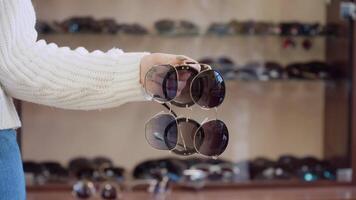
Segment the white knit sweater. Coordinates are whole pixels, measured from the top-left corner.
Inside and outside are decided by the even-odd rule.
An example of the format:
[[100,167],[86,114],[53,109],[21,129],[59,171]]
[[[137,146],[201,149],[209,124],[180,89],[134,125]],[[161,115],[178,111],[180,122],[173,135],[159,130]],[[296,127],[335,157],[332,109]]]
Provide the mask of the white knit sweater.
[[67,47],[59,47],[55,44],[47,44],[44,40],[37,41],[37,33],[34,28],[36,19],[34,9],[30,0],[0,0],[0,123],[0,129],[16,128],[21,126],[18,116],[14,107],[12,97],[26,101],[66,109],[88,110],[115,107],[127,102],[143,100],[142,88],[139,82],[139,66],[142,57],[149,53],[124,53],[118,49],[113,49],[105,53],[99,51],[89,52],[83,47],[72,50]]

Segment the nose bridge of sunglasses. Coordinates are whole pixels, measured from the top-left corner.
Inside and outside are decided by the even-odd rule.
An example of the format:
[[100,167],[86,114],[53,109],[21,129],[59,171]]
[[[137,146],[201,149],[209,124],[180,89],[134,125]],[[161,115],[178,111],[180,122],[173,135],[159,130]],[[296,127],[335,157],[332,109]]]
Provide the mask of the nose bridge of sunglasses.
[[201,122],[202,125],[207,122],[211,120],[209,119],[214,120],[218,120],[218,109],[219,108],[215,107],[211,109],[203,108],[201,109],[208,111],[209,111],[213,110],[214,112],[214,116],[212,117],[205,117]]
[[212,67],[210,65],[201,63],[199,64],[201,68],[202,69],[199,71],[203,72],[201,71],[212,70]]

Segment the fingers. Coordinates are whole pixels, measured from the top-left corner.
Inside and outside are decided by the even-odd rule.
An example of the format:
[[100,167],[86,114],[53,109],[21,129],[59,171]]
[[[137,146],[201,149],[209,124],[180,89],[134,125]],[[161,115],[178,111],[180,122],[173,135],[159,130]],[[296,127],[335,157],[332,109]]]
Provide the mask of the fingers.
[[176,58],[179,64],[185,64],[196,63],[198,62],[186,56],[182,55],[178,55]]
[[[182,65],[188,65],[196,69],[198,72],[201,71],[201,67],[198,62],[191,58],[183,55],[164,54],[160,53],[154,53],[156,54],[151,54],[144,57],[141,61],[141,65],[140,80],[142,84],[146,87],[146,91],[148,91],[152,94],[157,94],[158,96],[165,97],[164,92],[162,87],[163,81],[166,77],[165,77],[167,70],[159,69],[164,71],[160,72],[157,68],[157,71],[154,70],[150,72],[150,70],[154,66],[166,65],[169,64],[173,66]],[[166,85],[166,90],[171,91],[170,95],[171,97],[176,90],[178,96],[182,93],[180,92],[190,84],[186,82],[191,78],[192,74],[184,72],[185,71],[181,71],[178,75],[178,83]],[[146,74],[151,73],[153,74]]]
[[179,63],[177,64],[185,64],[190,66],[194,68],[198,71],[202,70],[201,69],[201,66],[199,65],[197,61],[189,57],[182,55],[178,55],[176,58]]

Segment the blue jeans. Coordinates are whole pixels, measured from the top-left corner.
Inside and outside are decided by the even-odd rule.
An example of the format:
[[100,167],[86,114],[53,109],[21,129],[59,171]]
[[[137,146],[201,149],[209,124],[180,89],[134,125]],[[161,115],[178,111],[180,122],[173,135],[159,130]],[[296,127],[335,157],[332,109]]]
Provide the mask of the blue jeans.
[[25,185],[25,181],[20,152],[17,142],[16,137],[16,132],[13,130],[0,130],[0,200],[26,200]]

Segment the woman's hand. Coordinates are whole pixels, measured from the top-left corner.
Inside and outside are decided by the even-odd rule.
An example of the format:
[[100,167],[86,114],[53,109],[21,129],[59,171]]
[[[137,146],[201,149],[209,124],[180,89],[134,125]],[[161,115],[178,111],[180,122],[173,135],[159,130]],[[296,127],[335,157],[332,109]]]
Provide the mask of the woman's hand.
[[[181,55],[177,55],[158,53],[153,53],[142,58],[140,68],[141,66],[140,75],[140,81],[143,85],[146,74],[150,69],[152,67],[159,65],[169,64],[174,66],[176,65],[183,64],[188,62],[192,62],[196,63],[198,62],[188,57]],[[197,64],[196,66],[192,65],[192,67],[195,67],[200,72],[200,68]]]
[[[188,57],[180,55],[165,54],[159,53],[155,53],[149,55],[142,58],[141,63],[140,81],[142,85],[144,85],[145,77],[148,71],[153,67],[158,65],[162,65],[169,64],[173,66],[190,63],[196,63],[198,62]],[[190,73],[179,73],[178,81],[178,90],[176,95],[179,96],[184,88],[186,87],[187,80],[191,77]],[[156,82],[152,82],[148,83],[154,85],[146,85],[146,87],[151,88],[161,88],[161,87],[160,83],[163,81],[159,80],[163,77],[156,77]],[[200,70],[200,65],[196,64],[189,64],[190,66],[196,68],[199,72]],[[159,94],[163,91],[160,90],[156,91],[150,91],[157,94]]]

